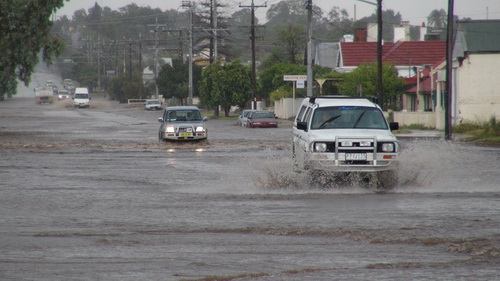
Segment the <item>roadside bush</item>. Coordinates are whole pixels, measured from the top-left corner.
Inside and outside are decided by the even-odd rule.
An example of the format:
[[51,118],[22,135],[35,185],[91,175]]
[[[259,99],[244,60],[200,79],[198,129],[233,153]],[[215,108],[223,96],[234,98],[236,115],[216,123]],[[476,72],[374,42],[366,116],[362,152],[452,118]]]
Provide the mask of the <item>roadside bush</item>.
[[480,130],[483,127],[478,123],[470,123],[466,122],[468,123],[462,123],[453,127],[453,132],[460,133],[468,133],[468,132]]
[[275,102],[281,99],[282,98],[290,98],[292,97],[292,93],[289,91],[288,91],[282,87],[281,87],[277,89],[270,94],[270,98],[271,102]]
[[421,124],[409,124],[411,125],[400,126],[404,129],[417,130],[431,130],[432,128],[427,127]]
[[500,142],[500,123],[497,123],[495,117],[491,117],[489,121],[482,124],[476,123],[464,123],[453,127],[453,131],[457,133],[466,133],[472,136],[468,139],[473,141],[494,142]]
[[489,137],[500,136],[500,123],[498,123],[497,124],[496,119],[493,115],[493,117],[491,117],[489,121],[485,123],[483,135]]

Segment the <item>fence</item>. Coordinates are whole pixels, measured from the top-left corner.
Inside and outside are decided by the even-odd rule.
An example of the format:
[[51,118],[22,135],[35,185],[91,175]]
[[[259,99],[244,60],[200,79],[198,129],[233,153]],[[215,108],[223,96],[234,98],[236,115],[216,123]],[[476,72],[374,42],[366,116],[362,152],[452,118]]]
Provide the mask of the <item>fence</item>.
[[[416,125],[420,125],[424,126],[428,128],[437,128],[436,112],[411,112],[399,111],[397,112],[392,112],[391,115],[394,122],[399,122],[400,126]],[[275,102],[274,112],[277,117],[283,119],[288,119],[293,118],[296,114],[303,100],[303,98],[293,100],[292,98],[283,98]]]
[[146,99],[128,99],[128,104],[144,104],[146,103]]
[[436,112],[404,112],[400,111],[398,112],[393,112],[393,121],[398,122],[400,126],[415,125],[421,125],[427,128],[436,128]]

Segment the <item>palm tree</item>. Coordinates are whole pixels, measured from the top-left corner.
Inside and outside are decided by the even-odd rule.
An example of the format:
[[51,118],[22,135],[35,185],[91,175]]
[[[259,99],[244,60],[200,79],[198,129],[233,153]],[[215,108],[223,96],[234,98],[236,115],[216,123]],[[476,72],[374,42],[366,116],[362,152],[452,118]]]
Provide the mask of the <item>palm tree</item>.
[[428,25],[437,28],[443,28],[447,26],[447,14],[445,10],[444,9],[438,10],[436,9],[432,11],[427,18],[428,20]]

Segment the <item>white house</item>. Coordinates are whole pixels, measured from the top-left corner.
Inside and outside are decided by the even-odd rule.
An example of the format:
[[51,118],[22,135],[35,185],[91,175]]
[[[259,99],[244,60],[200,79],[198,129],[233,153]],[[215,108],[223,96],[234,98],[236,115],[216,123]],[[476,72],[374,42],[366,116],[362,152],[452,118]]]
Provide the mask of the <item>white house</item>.
[[458,31],[455,42],[454,51],[454,61],[457,66],[454,70],[453,77],[453,98],[454,100],[452,113],[456,114],[454,120],[456,124],[463,122],[483,122],[488,121],[491,117],[500,118],[500,20],[472,20],[468,21],[461,21],[458,25]]

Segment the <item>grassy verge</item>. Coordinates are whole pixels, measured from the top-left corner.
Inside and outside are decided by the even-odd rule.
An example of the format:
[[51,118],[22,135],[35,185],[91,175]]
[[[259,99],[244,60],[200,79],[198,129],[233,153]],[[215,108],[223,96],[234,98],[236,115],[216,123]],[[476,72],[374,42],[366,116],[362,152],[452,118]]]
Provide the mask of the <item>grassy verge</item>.
[[431,128],[429,128],[419,124],[410,124],[412,125],[399,126],[401,127],[397,130],[393,132],[397,134],[405,133],[409,133],[413,130],[434,130]]
[[497,123],[495,117],[493,117],[487,122],[481,123],[464,123],[457,125],[453,127],[453,133],[463,133],[469,136],[463,140],[467,141],[487,143],[496,143],[500,144],[500,123]]

